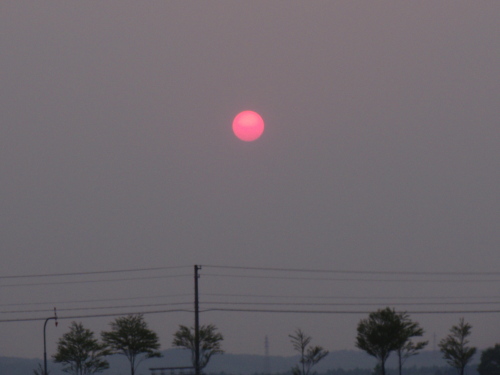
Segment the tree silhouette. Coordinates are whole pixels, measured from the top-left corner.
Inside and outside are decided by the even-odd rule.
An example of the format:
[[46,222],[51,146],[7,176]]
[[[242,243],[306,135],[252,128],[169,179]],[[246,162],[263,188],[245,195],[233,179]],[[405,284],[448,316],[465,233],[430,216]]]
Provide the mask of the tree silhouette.
[[[208,325],[202,325],[199,329],[199,339],[200,351],[199,366],[201,370],[207,365],[211,357],[216,354],[223,354],[224,352],[221,348],[221,343],[223,340],[223,334],[215,332],[217,329],[215,325],[210,324]],[[195,332],[193,327],[189,328],[183,325],[180,325],[178,330],[174,335],[172,346],[191,350],[191,359],[194,367],[196,363]]]
[[413,342],[411,338],[423,336],[424,330],[420,327],[418,322],[413,322],[405,311],[401,313],[399,313],[400,329],[398,346],[396,350],[398,357],[398,363],[399,375],[402,375],[402,367],[405,361],[410,357],[415,355],[427,345],[429,341]]
[[291,342],[294,348],[300,355],[300,359],[301,367],[296,366],[292,369],[293,375],[308,375],[312,367],[325,357],[329,353],[320,346],[308,347],[311,341],[311,337],[306,335],[301,329],[296,329],[295,334],[288,336],[291,338]]
[[109,346],[113,354],[119,354],[123,355],[129,360],[130,364],[131,375],[134,375],[139,364],[146,359],[156,357],[161,357],[161,353],[158,350],[160,346],[157,334],[148,328],[147,323],[145,322],[142,314],[136,314],[118,318],[114,322],[110,323],[111,329],[109,332],[101,332],[102,340]]
[[64,364],[63,371],[75,375],[87,375],[101,372],[109,368],[109,363],[103,358],[107,355],[109,355],[109,351],[104,344],[100,343],[94,338],[94,334],[91,330],[84,328],[81,323],[72,322],[69,332],[64,334],[62,338],[59,339],[57,347],[57,353],[53,356],[54,362]]
[[500,375],[500,344],[496,344],[493,348],[489,348],[483,351],[481,355],[481,360],[477,370],[480,375]]
[[47,371],[47,374],[44,374],[44,369],[41,363],[39,363],[37,368],[33,370],[34,375],[49,375],[50,373],[50,371]]
[[356,347],[365,351],[370,355],[378,359],[379,362],[381,375],[385,375],[385,363],[391,352],[397,350],[402,346],[401,331],[401,322],[400,315],[388,307],[384,309],[380,309],[375,312],[370,313],[368,318],[360,321],[357,328]]
[[440,349],[443,354],[443,358],[447,360],[448,364],[457,369],[459,375],[464,375],[464,370],[466,366],[470,361],[476,352],[476,348],[468,346],[466,345],[470,342],[466,339],[471,333],[472,326],[468,323],[465,323],[463,318],[460,318],[458,325],[452,327],[448,336],[440,341],[439,345]]

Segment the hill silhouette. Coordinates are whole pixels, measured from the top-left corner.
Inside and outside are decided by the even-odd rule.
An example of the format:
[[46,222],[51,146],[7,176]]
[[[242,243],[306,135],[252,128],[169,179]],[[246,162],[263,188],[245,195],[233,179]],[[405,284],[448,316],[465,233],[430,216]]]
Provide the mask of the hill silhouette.
[[[203,372],[207,374],[223,374],[245,375],[271,373],[287,373],[299,360],[299,356],[269,356],[267,359],[264,355],[226,354],[214,356]],[[357,350],[333,351],[313,369],[319,374],[322,374],[341,369],[347,371],[358,369],[372,370],[376,364],[376,360],[365,353]],[[179,349],[169,349],[162,351],[163,357],[151,359],[143,362],[137,371],[137,375],[151,375],[149,368],[190,366],[190,351]],[[37,368],[39,363],[43,363],[41,359],[35,359],[0,357],[0,375],[22,375],[33,374],[33,370]],[[433,371],[432,374],[437,373],[443,374],[446,368],[451,369],[442,358],[441,353],[437,351],[423,351],[419,355],[409,358],[405,364],[405,368],[434,367],[442,369]],[[105,375],[129,375],[128,361],[122,356],[116,355],[108,358],[110,369],[101,373]],[[48,367],[51,375],[65,375],[60,366],[49,360]],[[396,356],[393,354],[386,363],[390,373],[397,373],[389,370],[397,368]],[[468,375],[474,375],[479,356],[477,355],[472,365],[468,366]]]

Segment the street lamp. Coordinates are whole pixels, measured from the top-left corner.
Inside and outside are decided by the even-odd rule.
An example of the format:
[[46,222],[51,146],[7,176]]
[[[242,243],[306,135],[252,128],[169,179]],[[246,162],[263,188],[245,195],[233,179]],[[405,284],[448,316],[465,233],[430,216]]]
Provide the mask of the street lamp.
[[55,306],[54,308],[54,317],[50,317],[45,320],[43,332],[44,344],[44,374],[42,375],[48,375],[47,368],[47,363],[46,344],[46,326],[48,321],[51,320],[55,320],[55,326],[57,327],[58,324],[57,319],[57,314]]

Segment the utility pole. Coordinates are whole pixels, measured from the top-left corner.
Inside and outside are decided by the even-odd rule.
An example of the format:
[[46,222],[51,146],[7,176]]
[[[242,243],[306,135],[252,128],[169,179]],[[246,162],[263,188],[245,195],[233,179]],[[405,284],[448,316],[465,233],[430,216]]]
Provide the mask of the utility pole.
[[54,309],[54,317],[50,317],[45,320],[43,331],[44,347],[44,375],[48,375],[47,368],[47,362],[46,343],[46,326],[48,321],[51,320],[55,320],[55,326],[57,327],[58,324],[57,319],[57,314],[55,306]]
[[200,347],[199,326],[199,310],[198,287],[198,278],[199,280],[198,270],[201,270],[201,266],[194,265],[194,274],[195,296],[194,306],[195,310],[195,374],[200,375]]
[[267,334],[265,337],[265,341],[264,345],[265,349],[265,353],[264,372],[265,374],[269,374],[271,373],[270,368],[269,348],[269,342]]

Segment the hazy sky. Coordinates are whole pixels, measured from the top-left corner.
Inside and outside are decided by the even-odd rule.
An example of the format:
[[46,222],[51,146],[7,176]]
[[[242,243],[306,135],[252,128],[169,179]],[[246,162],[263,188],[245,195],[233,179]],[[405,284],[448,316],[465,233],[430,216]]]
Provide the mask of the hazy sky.
[[[62,319],[58,328],[47,325],[48,353],[53,355],[56,341],[67,329],[73,316],[98,333],[114,318],[91,315],[193,308],[193,265],[200,264],[200,309],[283,310],[279,312],[212,311],[201,314],[201,324],[215,323],[225,336],[224,347],[228,352],[264,354],[264,337],[268,334],[271,355],[293,355],[288,336],[298,326],[313,337],[313,343],[331,350],[354,348],[357,322],[368,312],[387,305],[412,312],[425,330],[431,348],[462,315],[473,325],[472,343],[485,348],[499,341],[500,287],[500,1],[245,1],[12,1],[0,3],[0,250],[0,356],[42,357],[43,320],[8,322],[4,320],[44,319],[56,305]],[[230,125],[237,112],[250,109],[259,112],[267,125],[261,140],[247,143],[236,139]],[[146,318],[168,349],[178,324],[193,324],[192,312],[149,313]],[[154,268],[165,269],[62,276],[52,274]],[[345,271],[321,273],[247,269],[258,268]],[[430,311],[493,310],[497,313],[429,313]],[[358,313],[297,313],[303,310]]]

